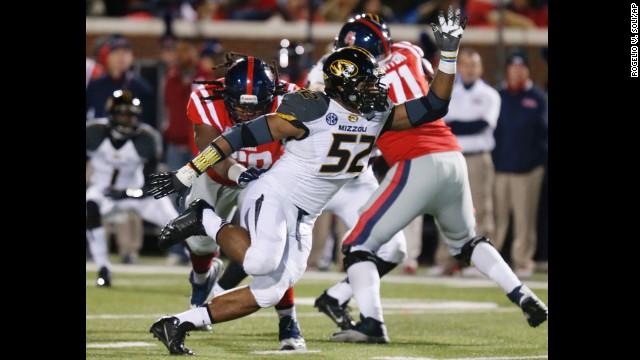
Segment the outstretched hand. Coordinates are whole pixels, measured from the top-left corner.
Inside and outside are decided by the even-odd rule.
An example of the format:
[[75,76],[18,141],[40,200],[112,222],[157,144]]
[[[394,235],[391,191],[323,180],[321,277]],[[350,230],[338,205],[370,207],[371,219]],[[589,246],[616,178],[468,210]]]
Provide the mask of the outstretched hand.
[[458,8],[454,10],[452,6],[449,6],[448,11],[448,20],[441,9],[438,14],[439,26],[432,23],[431,24],[436,42],[441,51],[448,51],[457,52],[459,48],[461,38],[468,21],[468,17],[466,15],[460,22],[460,9]]
[[159,199],[175,192],[177,192],[182,195],[184,194],[189,187],[184,184],[180,181],[176,175],[178,171],[174,171],[170,172],[156,173],[150,175],[149,178],[150,178],[149,185],[153,187],[149,190],[149,194],[154,196],[155,199]]

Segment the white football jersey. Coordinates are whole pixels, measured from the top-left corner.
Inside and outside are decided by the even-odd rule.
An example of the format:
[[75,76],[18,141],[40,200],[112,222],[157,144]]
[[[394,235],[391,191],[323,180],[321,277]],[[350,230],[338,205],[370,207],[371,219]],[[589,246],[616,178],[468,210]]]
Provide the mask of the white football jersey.
[[161,148],[158,143],[160,135],[157,131],[145,124],[141,124],[139,133],[130,138],[120,148],[115,148],[109,137],[108,120],[104,118],[86,121],[86,153],[90,161],[93,170],[90,181],[92,187],[101,187],[105,188],[112,187],[116,189],[141,188],[144,184],[143,168],[145,163],[152,157],[157,157]]
[[393,104],[389,99],[387,110],[383,112],[374,112],[370,120],[363,116],[349,111],[323,93],[303,89],[285,95],[282,103],[276,111],[279,116],[291,122],[294,126],[304,128],[307,132],[301,139],[285,141],[284,154],[263,177],[269,178],[284,190],[295,205],[312,215],[318,216],[330,199],[345,183],[365,170],[376,139],[380,134],[392,111]]

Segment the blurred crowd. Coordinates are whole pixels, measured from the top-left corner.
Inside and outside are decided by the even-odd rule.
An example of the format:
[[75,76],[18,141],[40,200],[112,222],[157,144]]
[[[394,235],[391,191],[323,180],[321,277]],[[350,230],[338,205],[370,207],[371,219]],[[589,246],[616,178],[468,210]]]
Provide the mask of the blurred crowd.
[[125,17],[140,19],[157,17],[165,19],[170,18],[178,18],[191,21],[202,20],[228,20],[261,21],[279,19],[285,21],[308,21],[309,13],[313,14],[312,21],[316,23],[340,23],[346,21],[353,13],[375,13],[383,16],[390,23],[423,24],[435,22],[438,11],[444,9],[451,5],[462,9],[463,15],[469,15],[469,26],[498,26],[500,22],[498,12],[500,5],[504,4],[504,22],[506,26],[527,28],[548,26],[548,1],[544,0],[325,0],[171,0],[86,0],[87,16]]
[[[457,102],[445,120],[458,138],[467,162],[478,224],[500,251],[507,244],[503,255],[514,263],[520,277],[530,276],[535,269],[534,259],[547,260],[547,150],[546,85],[541,90],[531,80],[530,54],[523,48],[512,48],[508,55],[504,72],[505,83],[492,85],[483,81],[482,59],[476,51],[461,52],[457,81]],[[135,56],[135,49],[125,35],[113,34],[96,38],[86,59],[86,120],[104,117],[107,98],[118,89],[128,89],[145,105],[141,120],[162,133],[162,155],[158,171],[176,170],[193,158],[193,128],[185,110],[191,93],[195,88],[194,81],[216,79],[224,76],[224,70],[214,69],[214,65],[224,62],[224,53],[235,49],[224,48],[218,40],[179,38],[168,31],[160,40],[160,51],[155,59],[145,59],[146,67]],[[87,0],[87,15],[141,18],[160,17],[169,20],[179,18],[191,20],[204,19],[265,20],[278,16],[287,21],[305,20],[313,6],[315,22],[343,22],[357,12],[372,12],[383,14],[389,22],[412,23],[431,23],[437,11],[450,5],[462,6],[472,26],[495,26],[498,20],[495,14],[498,2],[494,0],[440,1],[381,1],[333,0],[325,1],[283,0],[194,0],[190,1],[154,0]],[[420,265],[428,265],[433,275],[455,275],[466,270],[443,250],[433,218],[427,215],[406,227],[410,259],[402,266],[406,273],[415,273]],[[145,250],[145,237],[156,238],[159,228],[145,222],[133,211],[124,211],[104,215],[103,220],[108,236],[114,237],[123,263],[135,263],[141,252],[158,252],[153,240]],[[319,242],[314,241],[314,247],[309,259],[309,267],[324,270],[342,266],[339,241],[347,230],[336,217],[328,213],[316,223]],[[275,60],[282,79],[306,88],[307,75],[313,64],[302,43],[282,39],[271,60]],[[507,0],[504,21],[507,26],[547,27],[547,2],[535,0]],[[188,252],[180,245],[166,253],[168,264],[188,264]],[[433,45],[426,36],[420,42],[426,58],[436,65]],[[381,179],[388,167],[380,156],[374,163],[374,172]],[[87,188],[92,169],[87,165]],[[546,60],[546,50],[536,54]],[[175,204],[176,210],[181,211],[181,205]]]

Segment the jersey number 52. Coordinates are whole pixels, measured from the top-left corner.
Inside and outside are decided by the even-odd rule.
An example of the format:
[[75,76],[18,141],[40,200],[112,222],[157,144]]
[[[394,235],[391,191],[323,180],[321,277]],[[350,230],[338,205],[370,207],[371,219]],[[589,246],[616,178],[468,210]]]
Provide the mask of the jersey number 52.
[[358,161],[371,153],[375,140],[375,136],[360,134],[353,134],[333,133],[333,142],[327,154],[327,157],[335,157],[339,158],[338,164],[323,164],[318,172],[325,173],[335,173],[342,172],[348,164],[351,157],[351,150],[341,148],[342,143],[365,143],[369,144],[366,148],[355,155],[349,165],[346,171],[348,173],[360,173],[364,169],[364,165],[358,165]]

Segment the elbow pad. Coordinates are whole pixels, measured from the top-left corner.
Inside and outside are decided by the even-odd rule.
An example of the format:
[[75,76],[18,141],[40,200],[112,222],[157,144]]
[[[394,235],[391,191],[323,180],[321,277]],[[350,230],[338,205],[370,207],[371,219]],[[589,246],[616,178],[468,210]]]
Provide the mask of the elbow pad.
[[405,104],[407,115],[412,126],[416,127],[425,123],[431,122],[439,119],[448,113],[448,107],[450,100],[444,100],[439,98],[430,90],[427,95],[422,97],[406,101]]
[[236,124],[232,129],[221,135],[230,145],[233,152],[245,147],[254,147],[263,144],[269,143],[274,141],[268,125],[266,116],[263,115],[253,120]]

